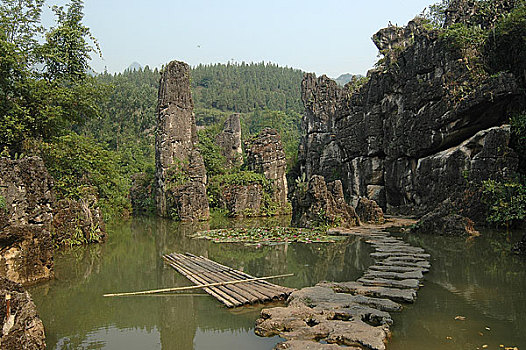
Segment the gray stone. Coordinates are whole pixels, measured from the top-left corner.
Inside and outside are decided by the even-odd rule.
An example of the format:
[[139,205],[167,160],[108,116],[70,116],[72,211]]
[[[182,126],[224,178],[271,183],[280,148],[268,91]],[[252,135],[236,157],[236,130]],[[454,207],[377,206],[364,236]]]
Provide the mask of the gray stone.
[[382,209],[378,205],[374,200],[372,200],[362,197],[359,200],[357,205],[355,209],[358,216],[362,222],[377,224],[383,224],[385,221]]
[[374,258],[389,258],[391,257],[396,258],[400,257],[401,258],[416,258],[427,259],[431,256],[430,255],[425,253],[416,253],[408,252],[402,251],[404,252],[396,251],[393,251],[389,252],[379,252],[371,253],[370,256]]
[[313,176],[304,187],[300,187],[296,188],[292,202],[293,211],[292,216],[292,225],[298,227],[304,227],[308,228],[327,225],[331,226],[350,227],[359,225],[359,219],[355,212],[354,208],[347,204],[343,196],[341,182],[338,180],[332,183],[326,184],[324,178],[320,176]]
[[358,294],[370,297],[390,299],[397,302],[413,303],[416,298],[416,291],[412,289],[405,289],[371,286],[365,286],[358,282],[349,281],[351,282],[324,282],[318,283],[319,286],[332,288],[336,293],[350,293],[354,295]]
[[381,271],[369,270],[364,274],[364,278],[371,279],[377,278],[394,279],[398,280],[413,279],[422,279],[423,275],[421,271],[401,272],[393,272]]
[[378,278],[369,278],[363,277],[357,280],[357,281],[361,283],[366,286],[374,286],[394,288],[409,289],[418,289],[420,284],[418,280],[416,279],[394,280],[390,279]]
[[52,189],[53,181],[46,169],[42,160],[37,157],[31,157],[18,160],[12,160],[5,158],[0,158],[0,196],[5,204],[0,210],[0,276],[22,284],[30,284],[53,277],[53,244],[52,237],[50,232],[53,218],[53,208],[55,201]]
[[405,272],[409,272],[420,271],[424,273],[428,272],[428,269],[419,267],[414,267],[394,266],[373,265],[368,268],[371,270],[383,271],[388,272],[401,272],[401,273]]
[[226,158],[227,162],[226,167],[240,166],[243,162],[241,140],[241,131],[240,114],[236,113],[229,116],[225,121],[222,132],[217,135],[216,140],[216,144],[220,147],[222,155]]
[[198,140],[193,110],[194,106],[190,89],[190,67],[185,63],[172,60],[163,70],[160,82],[157,115],[156,152],[156,200],[158,215],[176,218],[183,221],[207,219],[209,215],[209,208],[206,193],[206,172],[202,156],[196,146]]
[[246,142],[245,146],[247,154],[247,168],[257,173],[263,174],[266,178],[272,181],[273,194],[273,198],[276,203],[282,207],[286,207],[288,190],[287,186],[286,173],[287,163],[280,136],[275,129],[265,128],[258,135]]

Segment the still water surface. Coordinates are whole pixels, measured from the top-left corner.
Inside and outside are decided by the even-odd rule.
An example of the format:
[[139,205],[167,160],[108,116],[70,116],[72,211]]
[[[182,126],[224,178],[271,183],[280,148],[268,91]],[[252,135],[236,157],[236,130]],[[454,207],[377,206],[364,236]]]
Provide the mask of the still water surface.
[[[200,293],[190,293],[178,296],[154,296],[103,298],[102,293],[141,290],[190,285],[188,281],[162,262],[161,255],[176,251],[198,254],[257,276],[275,275],[292,272],[294,277],[274,282],[296,288],[313,285],[320,280],[346,281],[358,278],[371,263],[369,255],[371,248],[356,237],[332,244],[292,244],[258,248],[234,244],[217,244],[207,241],[190,239],[186,236],[199,229],[233,226],[286,225],[291,218],[285,216],[280,223],[278,219],[212,222],[195,226],[179,224],[164,220],[140,218],[109,227],[109,240],[104,244],[78,248],[58,253],[55,259],[56,279],[30,289],[46,329],[48,349],[155,349],[172,350],[271,349],[281,339],[256,337],[253,332],[254,323],[262,307],[248,307],[232,310],[224,308],[214,299]],[[488,343],[490,349],[497,349],[500,344],[517,346],[526,349],[526,262],[506,253],[510,244],[498,233],[487,232],[474,242],[456,238],[410,236],[404,237],[415,245],[422,246],[432,254],[432,268],[416,303],[400,313],[394,313],[393,338],[387,349],[474,349]],[[454,320],[459,315],[466,317],[465,321]]]

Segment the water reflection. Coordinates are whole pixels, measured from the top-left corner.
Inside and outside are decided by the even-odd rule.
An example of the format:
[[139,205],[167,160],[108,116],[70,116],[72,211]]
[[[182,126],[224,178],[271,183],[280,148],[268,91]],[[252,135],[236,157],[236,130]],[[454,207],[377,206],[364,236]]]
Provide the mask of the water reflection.
[[257,276],[273,275],[292,272],[294,277],[277,281],[281,284],[299,288],[325,279],[341,281],[356,279],[370,263],[368,256],[370,249],[362,240],[351,239],[333,244],[292,244],[258,248],[235,244],[216,244],[208,241],[188,239],[187,235],[199,229],[234,226],[282,225],[291,219],[285,216],[282,223],[275,219],[264,223],[255,220],[202,223],[195,225],[179,224],[164,220],[140,218],[112,227],[110,238],[106,244],[78,248],[60,253],[55,257],[56,279],[30,289],[46,329],[48,349],[230,349],[234,346],[250,349],[269,349],[280,340],[276,338],[259,338],[253,334],[254,321],[259,313],[261,307],[249,307],[236,310],[225,309],[215,299],[199,294],[188,293],[183,296],[157,296],[109,298],[101,297],[105,293],[190,285],[187,280],[162,262],[161,255],[176,251],[201,255]]
[[[407,236],[406,239],[416,245],[424,247],[431,255],[432,271],[426,276],[425,287],[419,293],[419,298],[416,303],[403,312],[394,315],[395,323],[392,342],[388,349],[418,349],[425,345],[425,349],[475,349],[487,344],[489,349],[498,349],[502,345],[526,348],[526,336],[524,332],[526,325],[526,261],[509,253],[513,240],[508,242],[500,231],[482,231],[482,236],[474,240],[447,237],[419,236]],[[455,320],[456,315],[466,317],[465,321]],[[515,240],[521,236],[518,232]]]

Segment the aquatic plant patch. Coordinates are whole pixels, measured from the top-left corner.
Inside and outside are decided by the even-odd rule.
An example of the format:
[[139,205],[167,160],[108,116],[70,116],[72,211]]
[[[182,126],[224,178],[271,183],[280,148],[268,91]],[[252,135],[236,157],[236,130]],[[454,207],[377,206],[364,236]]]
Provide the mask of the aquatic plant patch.
[[192,237],[202,239],[208,239],[218,243],[234,243],[241,242],[249,244],[271,244],[292,242],[309,243],[331,243],[344,238],[337,236],[331,236],[327,234],[327,230],[319,228],[319,229],[294,228],[290,227],[278,227],[241,228],[208,230],[195,233]]

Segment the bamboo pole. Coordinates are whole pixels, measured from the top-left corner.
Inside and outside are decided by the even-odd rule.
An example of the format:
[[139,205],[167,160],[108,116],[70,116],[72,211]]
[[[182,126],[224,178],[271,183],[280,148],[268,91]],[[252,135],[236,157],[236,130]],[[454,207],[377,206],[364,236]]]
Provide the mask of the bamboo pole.
[[187,290],[197,289],[211,287],[221,286],[240,283],[254,281],[264,280],[276,278],[280,278],[293,276],[295,274],[282,274],[284,275],[279,275],[262,277],[243,280],[239,280],[213,283],[190,286],[170,288],[133,292],[116,293],[104,294],[104,297],[122,296],[141,295],[161,293],[178,291]]

